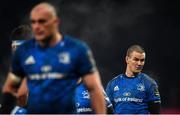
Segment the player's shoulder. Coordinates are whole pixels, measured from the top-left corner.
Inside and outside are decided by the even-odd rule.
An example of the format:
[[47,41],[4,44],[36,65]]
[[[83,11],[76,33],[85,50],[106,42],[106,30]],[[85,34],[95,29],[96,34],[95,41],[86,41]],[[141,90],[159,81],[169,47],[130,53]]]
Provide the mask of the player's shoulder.
[[148,83],[153,84],[157,84],[155,80],[151,77],[148,75],[144,73],[142,73],[140,74],[143,80]]
[[116,82],[120,82],[118,81],[124,77],[124,74],[120,74],[116,76],[108,82],[108,85],[112,85],[116,83]]
[[31,48],[35,42],[35,40],[34,39],[30,39],[28,40],[24,40],[23,43],[18,46],[15,52],[15,55],[22,55],[26,52],[31,49]]
[[24,49],[28,49],[28,48],[33,46],[35,44],[35,40],[33,39],[27,39],[29,40],[24,40],[23,42],[19,47],[19,49],[23,50]]
[[85,41],[78,39],[80,38],[73,37],[69,35],[64,35],[64,38],[66,42],[67,46],[76,47],[81,49],[86,48],[89,46],[85,43]]

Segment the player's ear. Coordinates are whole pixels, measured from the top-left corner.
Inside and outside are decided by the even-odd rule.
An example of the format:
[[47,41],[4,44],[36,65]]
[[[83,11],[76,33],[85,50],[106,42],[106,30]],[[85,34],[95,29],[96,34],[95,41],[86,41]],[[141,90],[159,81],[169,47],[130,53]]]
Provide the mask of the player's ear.
[[126,63],[128,63],[129,57],[127,55],[125,58]]
[[56,18],[54,21],[55,26],[58,28],[59,28],[60,20],[59,18]]
[[61,19],[57,18],[56,17],[55,22],[58,26],[60,24],[60,20]]

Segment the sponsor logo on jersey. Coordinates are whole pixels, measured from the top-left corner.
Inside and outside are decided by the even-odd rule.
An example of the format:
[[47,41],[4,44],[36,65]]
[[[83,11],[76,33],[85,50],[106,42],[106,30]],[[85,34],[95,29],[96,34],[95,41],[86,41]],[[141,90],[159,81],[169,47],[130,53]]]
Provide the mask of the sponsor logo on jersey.
[[70,62],[70,54],[67,52],[62,52],[64,53],[60,53],[58,57],[59,57],[59,62],[65,64],[69,64]]
[[29,75],[29,78],[32,80],[36,80],[49,79],[61,79],[65,77],[65,75],[60,73],[52,72],[50,73],[45,73],[37,74],[33,74]]
[[119,89],[120,88],[116,85],[114,88],[114,91],[118,91]]
[[36,62],[33,56],[31,54],[25,61],[25,65],[29,65],[37,63]]
[[141,91],[145,91],[145,88],[144,84],[140,83],[138,84],[137,85],[137,90]]
[[143,102],[143,99],[141,99],[133,97],[124,97],[122,98],[115,98],[114,100],[116,103],[121,102],[141,102],[139,103]]
[[77,112],[79,113],[84,112],[92,112],[92,109],[91,108],[87,108],[83,107],[84,108],[77,108]]

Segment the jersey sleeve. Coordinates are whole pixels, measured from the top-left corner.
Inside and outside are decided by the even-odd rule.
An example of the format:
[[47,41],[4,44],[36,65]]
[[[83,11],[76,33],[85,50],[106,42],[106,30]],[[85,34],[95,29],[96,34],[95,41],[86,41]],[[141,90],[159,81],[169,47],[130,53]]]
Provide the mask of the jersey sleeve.
[[104,90],[103,89],[104,96],[106,103],[107,108],[112,107],[112,104],[109,98]]
[[95,71],[96,70],[96,66],[95,61],[93,57],[93,55],[89,47],[84,43],[85,44],[82,44],[80,48],[80,52],[78,60],[79,64],[79,68],[78,73],[79,71],[80,76],[84,76],[84,75]]
[[11,72],[18,76],[19,77],[24,77],[25,75],[24,71],[22,67],[21,61],[21,57],[20,59],[21,55],[19,55],[23,52],[21,52],[21,48],[19,46],[12,56],[11,67]]
[[113,83],[110,81],[107,86],[106,88],[106,92],[107,96],[112,104],[113,101],[113,97],[111,84]]
[[159,103],[161,102],[160,93],[159,92],[157,83],[155,81],[151,81],[150,87],[148,91],[148,102],[152,102]]

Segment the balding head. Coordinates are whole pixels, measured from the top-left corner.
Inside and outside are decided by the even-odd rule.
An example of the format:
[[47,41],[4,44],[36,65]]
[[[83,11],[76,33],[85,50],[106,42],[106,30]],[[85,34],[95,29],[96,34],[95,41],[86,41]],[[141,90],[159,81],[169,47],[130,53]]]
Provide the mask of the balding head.
[[42,2],[44,3],[41,3],[37,5],[34,7],[33,8],[31,11],[31,14],[35,12],[44,12],[48,14],[46,15],[49,15],[53,17],[53,18],[57,18],[58,16],[57,17],[57,12],[54,6],[46,2]]
[[59,20],[57,16],[57,13],[54,6],[48,3],[42,2],[44,3],[41,3],[35,6],[31,11],[30,18],[31,22],[31,26],[35,37],[37,39],[35,40],[41,41],[46,39],[50,37],[50,36],[54,36],[58,34],[56,33],[59,33],[58,27],[59,25]]

